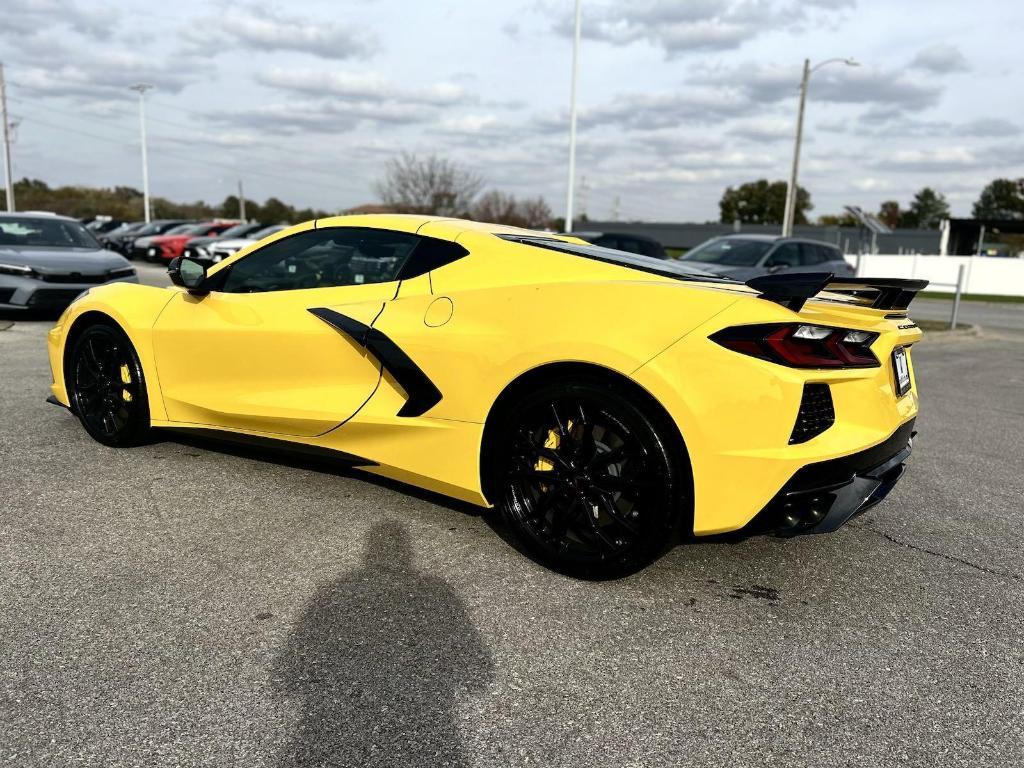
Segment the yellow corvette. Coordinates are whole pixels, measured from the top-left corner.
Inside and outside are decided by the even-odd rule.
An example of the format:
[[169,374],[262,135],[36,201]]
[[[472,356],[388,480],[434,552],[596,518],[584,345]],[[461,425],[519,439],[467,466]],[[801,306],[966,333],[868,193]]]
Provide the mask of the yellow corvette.
[[73,303],[48,335],[53,402],[70,408],[91,436],[109,446],[129,446],[146,440],[154,430],[187,430],[334,456],[364,470],[497,510],[513,539],[529,556],[564,572],[587,578],[616,577],[645,567],[683,535],[829,532],[884,497],[899,479],[909,454],[918,401],[909,349],[922,335],[905,310],[925,281],[833,278],[830,274],[775,274],[740,283],[707,275],[679,264],[594,246],[571,237],[436,217],[377,215],[321,219],[284,230],[209,268],[184,258],[172,262],[170,289],[123,283],[94,288]]

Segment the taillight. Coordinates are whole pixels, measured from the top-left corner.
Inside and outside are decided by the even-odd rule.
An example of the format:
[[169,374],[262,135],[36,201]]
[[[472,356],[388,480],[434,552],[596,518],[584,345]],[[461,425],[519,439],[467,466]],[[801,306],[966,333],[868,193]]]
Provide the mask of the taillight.
[[878,337],[877,333],[865,331],[805,324],[759,324],[735,326],[717,332],[709,338],[728,349],[787,366],[799,368],[833,368],[876,367],[880,364],[869,348]]

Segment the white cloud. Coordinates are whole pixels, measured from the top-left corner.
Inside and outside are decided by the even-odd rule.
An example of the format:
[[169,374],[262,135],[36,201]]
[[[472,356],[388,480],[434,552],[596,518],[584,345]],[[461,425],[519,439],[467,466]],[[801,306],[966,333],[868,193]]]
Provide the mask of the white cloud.
[[262,52],[285,51],[305,53],[322,58],[338,60],[366,58],[374,53],[379,47],[375,36],[364,29],[320,18],[314,15],[288,16],[259,5],[232,7],[219,15],[190,21],[183,29],[183,37],[193,50],[206,56],[215,56],[231,48]]
[[910,63],[911,67],[935,74],[946,74],[970,70],[967,61],[962,53],[956,46],[945,43],[937,43],[919,51]]

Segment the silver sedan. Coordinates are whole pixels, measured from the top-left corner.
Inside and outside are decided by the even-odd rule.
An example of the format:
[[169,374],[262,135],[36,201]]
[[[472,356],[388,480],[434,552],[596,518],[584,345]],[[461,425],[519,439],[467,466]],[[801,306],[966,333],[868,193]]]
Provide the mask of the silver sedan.
[[30,213],[22,214],[0,213],[0,312],[32,310],[49,312],[62,309],[84,291],[96,285],[116,281],[138,282],[136,271],[124,257],[103,248],[91,233],[76,220],[48,213]]

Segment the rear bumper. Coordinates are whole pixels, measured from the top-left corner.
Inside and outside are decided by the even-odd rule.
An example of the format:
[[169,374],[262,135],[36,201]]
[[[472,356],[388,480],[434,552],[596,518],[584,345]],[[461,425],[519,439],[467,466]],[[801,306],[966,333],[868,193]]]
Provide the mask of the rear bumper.
[[745,535],[768,534],[784,536],[833,532],[854,517],[881,502],[895,486],[903,474],[912,449],[914,418],[899,427],[888,439],[877,445],[851,455],[807,465],[798,471],[740,533]]

